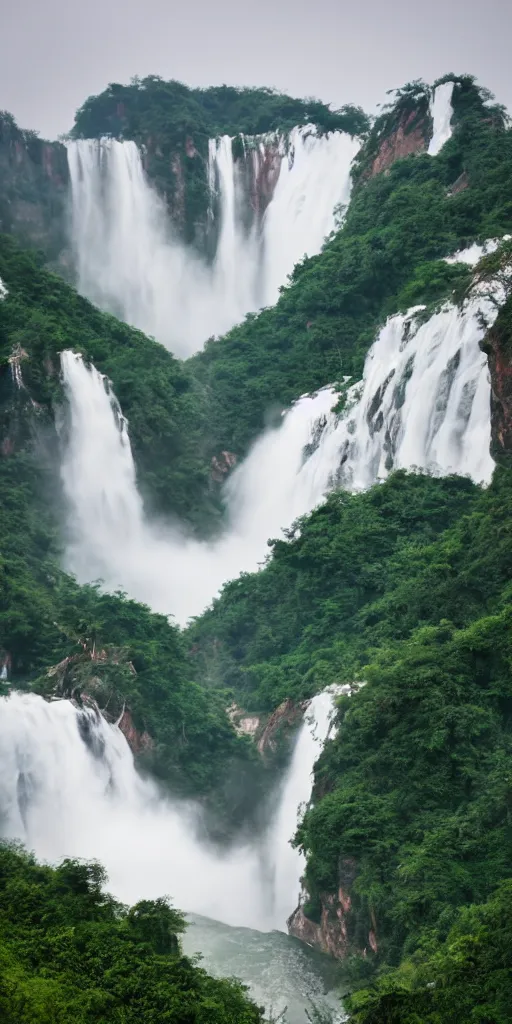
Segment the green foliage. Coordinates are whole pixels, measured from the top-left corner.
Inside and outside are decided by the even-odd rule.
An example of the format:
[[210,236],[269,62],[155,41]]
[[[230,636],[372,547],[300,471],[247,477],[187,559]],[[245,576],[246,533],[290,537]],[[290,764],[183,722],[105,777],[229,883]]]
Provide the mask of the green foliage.
[[[228,584],[210,610],[188,629],[200,677],[223,675],[247,706],[273,706],[287,696],[303,699],[332,682],[365,682],[350,695],[338,697],[337,734],[328,742],[316,766],[314,800],[299,826],[296,842],[306,854],[307,911],[316,919],[324,896],[337,893],[346,873],[356,878],[350,889],[352,908],[345,920],[352,949],[366,949],[370,928],[377,937],[378,953],[369,957],[376,967],[403,965],[364,996],[353,996],[354,1021],[368,1024],[385,1019],[399,1023],[484,1020],[468,1011],[488,1004],[503,1014],[510,993],[499,973],[505,938],[486,934],[479,923],[498,910],[498,904],[461,912],[468,904],[485,904],[499,884],[512,876],[510,834],[512,730],[511,726],[512,606],[512,473],[497,469],[492,485],[484,492],[463,478],[436,479],[399,473],[363,495],[334,494],[283,541],[272,541],[273,559],[258,573]],[[473,983],[458,1019],[455,1007],[472,962],[476,964]],[[475,953],[473,938],[457,940],[459,923],[468,921],[479,937]],[[428,942],[428,972],[410,975],[409,959],[419,964]],[[499,981],[494,997],[485,980],[486,964]],[[453,990],[443,997],[446,973]],[[424,1002],[415,1000],[422,984]]]
[[[139,760],[171,785],[175,792],[207,798],[219,819],[219,831],[244,812],[245,786],[259,787],[258,761],[249,741],[236,737],[225,711],[230,699],[223,686],[211,690],[190,682],[179,631],[166,619],[120,594],[102,594],[96,586],[80,587],[58,567],[62,554],[60,520],[63,509],[54,412],[63,403],[58,352],[66,346],[79,351],[112,377],[130,421],[130,432],[140,467],[139,482],[155,508],[164,505],[200,526],[216,511],[205,464],[200,458],[200,424],[190,380],[180,364],[161,346],[96,310],[59,279],[40,268],[35,257],[19,251],[10,238],[0,237],[0,276],[10,290],[7,298],[0,303],[0,423],[2,432],[0,529],[2,544],[0,559],[0,648],[11,657],[14,685],[31,686],[43,693],[90,694],[113,720],[127,707],[138,734]],[[20,354],[24,388],[15,388],[8,360],[14,350]],[[62,661],[63,668],[49,676],[47,671]]]
[[[0,558],[0,642],[12,658],[13,682],[47,693],[57,691],[63,695],[90,693],[113,720],[129,707],[135,729],[151,738],[141,741],[140,760],[181,794],[206,797],[221,817],[235,820],[243,812],[244,785],[258,785],[257,758],[248,740],[237,738],[224,711],[230,698],[223,688],[209,689],[190,682],[180,632],[162,615],[157,615],[121,594],[102,594],[96,586],[80,586],[58,568],[57,530],[46,488],[41,483],[38,453],[28,451],[0,460],[2,554]],[[60,671],[47,675],[49,668],[68,659]]]
[[5,1024],[128,1024],[143,1021],[147,1024],[185,1024],[257,1024],[263,1020],[262,1011],[247,998],[245,987],[233,980],[213,979],[194,960],[182,955],[179,938],[186,925],[183,917],[166,898],[140,902],[129,910],[104,892],[105,873],[99,865],[66,860],[57,868],[44,867],[18,848],[0,846],[0,1017]]
[[37,132],[20,129],[12,115],[0,109],[0,232],[13,232],[27,245],[44,247],[47,259],[55,260],[65,244],[65,235],[68,171],[66,149],[61,143],[49,143],[39,138]]
[[460,912],[446,939],[439,945],[426,939],[416,954],[397,969],[385,974],[373,989],[358,992],[348,1000],[351,1024],[441,1024],[480,1024],[484,1021],[494,1024],[509,1024],[512,1002],[512,976],[509,969],[510,950],[512,941],[512,881],[501,886],[486,904],[469,906]]
[[334,111],[327,105],[316,99],[298,100],[269,88],[240,88],[224,85],[194,90],[175,80],[165,81],[157,75],[141,79],[134,78],[129,85],[110,84],[102,94],[89,97],[77,112],[71,135],[76,138],[90,138],[109,135],[133,138],[155,134],[175,144],[185,141],[187,133],[194,136],[194,142],[225,134],[234,135],[239,133],[250,135],[289,130],[298,125],[314,123],[324,132],[339,130],[358,136],[368,130],[369,122],[361,109],[348,105]]
[[[187,630],[198,677],[216,683],[222,677],[246,707],[273,707],[287,696],[300,700],[309,697],[341,674],[350,681],[356,654],[364,658],[369,645],[361,630],[361,620],[394,584],[394,559],[404,547],[408,551],[434,539],[476,500],[479,491],[465,478],[438,479],[398,472],[383,485],[361,494],[333,493],[319,509],[288,530],[288,539],[271,541],[272,557],[262,572],[243,575],[225,586],[219,599]],[[300,535],[295,538],[295,526],[300,526]]]

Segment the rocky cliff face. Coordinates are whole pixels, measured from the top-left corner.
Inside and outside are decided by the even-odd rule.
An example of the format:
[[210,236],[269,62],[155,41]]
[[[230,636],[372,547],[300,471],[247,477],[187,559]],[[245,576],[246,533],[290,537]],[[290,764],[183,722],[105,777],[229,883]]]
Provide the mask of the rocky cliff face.
[[384,108],[383,112],[376,120],[364,144],[355,158],[353,173],[355,183],[364,183],[379,174],[387,172],[394,162],[400,159],[426,151],[433,132],[433,122],[430,112],[430,89],[423,83],[414,83],[398,91],[395,103]]
[[51,264],[55,264],[61,272],[65,271],[68,260],[66,254],[66,226],[68,191],[68,167],[65,147],[60,143],[52,143],[39,139],[35,133],[21,131],[9,114],[0,114],[0,231],[15,235],[22,244],[42,250]]
[[287,921],[288,932],[321,952],[326,953],[339,960],[344,960],[348,955],[355,954],[365,956],[378,952],[377,923],[373,912],[361,914],[354,906],[354,901],[351,892],[356,876],[356,862],[351,858],[345,858],[339,864],[339,885],[336,894],[321,894],[316,912],[312,911],[309,903],[304,899]]
[[402,114],[397,124],[389,135],[385,136],[380,140],[377,152],[364,176],[370,178],[386,170],[397,160],[407,156],[425,152],[428,146],[429,134],[431,135],[431,123],[430,118],[423,116],[418,117],[417,111],[413,110]]
[[494,325],[488,332],[482,346],[488,357],[491,385],[491,453],[496,462],[512,467],[512,297],[510,297],[502,309]]
[[248,713],[234,703],[226,710],[237,734],[249,736],[256,745],[259,753],[264,759],[270,762],[281,753],[289,751],[291,741],[301,722],[309,702],[295,703],[291,699],[287,699],[270,714]]

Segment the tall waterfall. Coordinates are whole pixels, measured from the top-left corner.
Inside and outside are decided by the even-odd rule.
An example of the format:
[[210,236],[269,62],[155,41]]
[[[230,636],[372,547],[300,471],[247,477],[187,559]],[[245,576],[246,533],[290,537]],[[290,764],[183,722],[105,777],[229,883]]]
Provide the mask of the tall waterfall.
[[[343,132],[320,136],[313,126],[293,130],[287,138],[247,139],[251,180],[248,191],[241,161],[234,160],[232,140],[227,136],[210,142],[208,179],[211,191],[211,210],[218,209],[218,245],[212,266],[179,241],[170,224],[165,203],[147,181],[137,144],[113,139],[70,141],[67,148],[71,183],[72,235],[79,290],[96,304],[158,339],[182,357],[198,350],[211,335],[224,333],[248,313],[275,301],[298,259],[317,253],[335,224],[335,207],[348,201],[350,189],[350,166],[358,144]],[[254,216],[263,184],[270,192],[268,205],[261,217]],[[272,181],[262,179],[267,149],[273,157]]]
[[347,390],[344,413],[337,415],[332,410],[339,397],[331,387],[300,399],[284,417],[280,427],[266,432],[227,482],[225,495],[229,512],[227,531],[214,543],[198,542],[178,527],[149,524],[139,495],[127,428],[110,386],[94,367],[87,368],[80,357],[68,351],[62,354],[63,375],[69,399],[69,438],[62,469],[64,486],[72,510],[67,565],[83,581],[102,578],[109,589],[120,587],[158,611],[174,614],[181,623],[202,611],[226,580],[256,568],[265,556],[268,539],[319,504],[335,483],[351,490],[365,489],[395,468],[418,468],[435,473],[467,473],[477,481],[488,482],[494,466],[490,455],[490,388],[485,357],[478,346],[484,332],[478,313],[484,312],[490,324],[498,310],[488,296],[474,294],[462,311],[449,303],[423,323],[420,308],[388,319],[367,356],[362,382]]
[[439,85],[435,88],[431,105],[431,113],[433,120],[433,134],[428,149],[428,154],[432,156],[437,155],[451,136],[452,132],[451,121],[453,113],[452,102],[454,83],[452,81]]
[[313,698],[306,714],[306,719],[298,735],[291,763],[283,784],[281,797],[272,827],[267,837],[269,859],[272,873],[270,878],[273,896],[271,906],[273,926],[280,929],[280,922],[287,920],[299,903],[301,890],[301,877],[305,869],[305,858],[291,847],[289,840],[294,834],[311,795],[313,767],[322,750],[330,730],[333,710],[334,688],[329,688]]
[[323,478],[317,479],[317,467],[310,463],[303,464],[303,448],[310,442],[317,418],[331,409],[332,397],[328,390],[297,403],[284,419],[281,428],[262,435],[245,462],[234,473],[225,488],[229,511],[229,527],[222,539],[212,544],[191,539],[178,527],[153,526],[145,518],[142,502],[136,487],[136,476],[126,425],[109,385],[94,367],[87,368],[80,357],[68,351],[61,355],[64,380],[69,399],[69,439],[62,467],[63,481],[71,509],[68,566],[82,581],[103,578],[109,588],[123,587],[130,595],[149,604],[154,610],[174,614],[181,623],[201,611],[226,580],[235,577],[242,570],[254,570],[265,555],[268,537],[279,535],[280,529],[316,505],[323,495]]
[[[55,862],[67,855],[100,859],[108,871],[110,889],[119,899],[128,902],[170,894],[180,908],[233,924],[267,930],[275,927],[285,931],[286,917],[297,905],[302,859],[288,844],[297,823],[297,803],[310,799],[311,774],[321,741],[325,739],[332,698],[330,694],[319,695],[311,703],[310,720],[304,722],[298,734],[296,753],[277,808],[276,820],[260,843],[234,848],[223,856],[199,842],[195,835],[196,811],[192,805],[172,804],[160,794],[155,785],[137,774],[128,745],[118,727],[109,724],[92,708],[77,709],[70,701],[60,700],[48,703],[36,695],[15,693],[0,699],[0,836],[24,841],[38,856]],[[310,738],[316,728],[318,740]]]

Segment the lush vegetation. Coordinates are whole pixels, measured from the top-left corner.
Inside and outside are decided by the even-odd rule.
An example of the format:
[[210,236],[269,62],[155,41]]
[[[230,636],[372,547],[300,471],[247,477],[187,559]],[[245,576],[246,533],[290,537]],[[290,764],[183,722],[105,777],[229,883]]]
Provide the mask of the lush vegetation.
[[[502,235],[511,229],[512,207],[509,185],[512,175],[512,130],[505,127],[503,116],[491,115],[474,85],[459,112],[458,129],[436,158],[423,154],[397,161],[386,175],[381,174],[355,188],[343,225],[319,255],[303,261],[295,269],[276,306],[250,316],[221,339],[212,340],[188,364],[205,389],[212,446],[242,454],[276,408],[286,407],[297,395],[349,375],[359,379],[368,349],[383,318],[412,302],[432,302],[448,296],[464,277],[464,269],[440,267],[439,259],[473,241]],[[469,186],[452,195],[450,188],[465,171]]]
[[47,456],[40,444],[0,460],[2,554],[0,560],[0,632],[2,648],[11,656],[13,684],[47,694],[55,692],[80,699],[83,692],[90,694],[114,721],[127,706],[140,737],[140,762],[167,782],[177,794],[201,796],[219,817],[218,832],[243,815],[248,787],[261,784],[259,766],[250,743],[236,736],[224,711],[231,698],[225,688],[207,689],[191,680],[179,631],[164,617],[120,595],[102,594],[96,586],[80,586],[60,569],[50,469],[42,478],[40,468]]
[[149,76],[143,79],[134,78],[129,85],[111,84],[103,93],[88,98],[76,114],[72,137],[92,138],[107,135],[130,137],[141,137],[154,132],[169,138],[176,144],[184,141],[187,133],[206,139],[225,134],[261,134],[273,131],[286,131],[298,125],[314,123],[323,131],[342,130],[358,136],[368,130],[369,120],[360,108],[346,106],[334,111],[317,99],[296,99],[269,88],[238,88],[225,85],[193,89],[175,80],[165,81],[158,76]]
[[472,504],[478,492],[468,479],[455,477],[438,480],[399,472],[383,485],[362,494],[333,493],[318,510],[298,522],[300,536],[294,539],[297,523],[288,530],[288,540],[272,540],[269,560],[263,572],[245,575],[225,585],[220,598],[187,630],[198,677],[215,685],[223,678],[246,708],[273,708],[288,696],[301,701],[342,676],[353,678],[358,652],[364,661],[370,641],[362,629],[362,612],[389,592],[395,556],[405,547],[431,542]]
[[248,999],[244,987],[235,981],[211,978],[195,959],[183,955],[179,939],[186,926],[183,917],[166,898],[140,902],[127,909],[104,891],[105,875],[100,865],[67,860],[55,869],[38,864],[20,849],[0,845],[0,1018],[4,1024],[140,1024],[257,1024],[263,1020],[262,1011]]
[[417,952],[403,963],[400,968],[385,975],[373,990],[361,990],[349,1000],[352,1024],[462,1024],[508,1024],[511,1018],[512,996],[512,981],[509,967],[512,936],[512,885],[510,881],[500,886],[487,904],[470,906],[460,911],[445,940],[438,945],[433,937],[425,936]]
[[[366,684],[338,701],[337,730],[317,765],[314,800],[295,839],[307,855],[307,914],[315,921],[350,877],[350,948],[367,952],[352,965],[355,987],[350,1006],[354,1024],[479,1024],[509,1020],[511,999],[505,954],[510,942],[512,696],[510,691],[512,599],[512,471],[502,466],[485,492],[466,479],[397,474],[364,495],[335,494],[282,540],[272,540],[265,569],[227,584],[217,602],[182,635],[165,619],[121,595],[102,595],[96,587],[80,587],[60,570],[55,412],[62,401],[58,353],[64,347],[80,351],[111,378],[129,423],[142,491],[153,509],[174,512],[200,530],[211,529],[221,511],[211,484],[210,459],[223,448],[242,454],[273,413],[301,393],[349,374],[357,378],[376,330],[387,314],[419,302],[434,304],[468,286],[468,271],[442,261],[448,253],[473,241],[503,234],[512,227],[512,134],[500,109],[467,78],[455,80],[455,134],[435,159],[425,154],[395,162],[387,174],[368,179],[365,173],[383,137],[413,110],[426,117],[423,83],[410,83],[375,123],[357,164],[353,197],[344,222],[319,255],[298,264],[276,307],[252,316],[183,366],[152,340],[99,312],[6,238],[0,238],[0,274],[10,293],[0,305],[1,488],[0,628],[17,683],[69,695],[92,689],[101,707],[116,715],[127,704],[139,733],[148,733],[144,762],[180,792],[207,795],[220,819],[232,802],[234,820],[242,819],[249,785],[261,785],[250,744],[235,737],[223,710],[233,695],[243,708],[269,711],[287,697],[303,700],[328,684],[355,681]],[[234,1009],[211,1019],[201,1002],[210,982],[184,960],[178,950],[179,915],[164,903],[126,912],[104,897],[93,869],[68,864],[53,873],[8,850],[0,867],[21,906],[17,928],[6,913],[0,1006],[9,1020],[68,1020],[70,1006],[77,1020],[159,1020],[151,1002],[157,961],[166,986],[196,984],[191,1020],[257,1020],[238,988],[222,989]],[[189,205],[185,220],[192,234],[204,208],[204,145],[212,133],[284,128],[302,119],[296,102],[264,90],[195,90],[151,78],[89,99],[77,116],[75,135],[121,134],[145,142],[162,189],[168,179],[169,157],[178,145]],[[366,130],[358,111],[333,112],[304,103],[301,115],[328,131],[339,115],[348,131]],[[26,388],[13,389],[9,359],[19,359]],[[68,922],[38,901],[57,892]],[[25,907],[33,929],[47,921],[50,938],[25,935]],[[133,945],[133,926],[144,945],[143,966]],[[158,934],[171,944],[164,949],[147,947]],[[50,990],[61,1017],[46,1012]],[[161,996],[174,1012],[170,987]],[[222,998],[207,991],[217,1011]],[[144,931],[147,912],[153,939]]]
[[352,949],[369,949],[368,931],[373,930],[378,949],[358,965],[363,977],[376,968],[385,973],[376,988],[353,997],[354,1020],[366,1024],[384,1020],[400,1022],[502,1020],[511,995],[504,960],[509,923],[510,886],[492,894],[512,873],[510,834],[512,726],[511,667],[512,473],[502,468],[486,492],[462,478],[434,479],[400,473],[363,495],[335,494],[284,541],[272,542],[273,558],[261,572],[228,584],[216,604],[189,630],[201,677],[222,675],[248,705],[274,705],[287,693],[302,699],[328,683],[364,681],[358,692],[338,699],[338,730],[317,763],[314,802],[300,826],[296,840],[307,854],[308,915],[317,920],[327,897],[350,877],[351,910],[346,919]]

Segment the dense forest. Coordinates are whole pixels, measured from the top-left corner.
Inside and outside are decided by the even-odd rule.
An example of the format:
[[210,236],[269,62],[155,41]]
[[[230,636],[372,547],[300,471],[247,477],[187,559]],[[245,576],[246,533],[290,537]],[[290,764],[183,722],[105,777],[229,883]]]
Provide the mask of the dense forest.
[[123,1024],[184,1024],[185,1020],[199,1024],[257,1024],[263,1020],[262,1010],[249,1000],[242,985],[234,981],[212,979],[195,959],[184,956],[179,939],[186,926],[183,916],[164,896],[156,901],[141,901],[129,909],[116,901],[104,890],[105,876],[100,865],[67,860],[56,868],[41,865],[20,849],[0,844],[0,1018],[4,1024]]
[[[316,769],[314,801],[300,826],[295,842],[307,853],[305,914],[315,922],[339,888],[350,882],[351,911],[345,916],[351,950],[365,949],[369,930],[375,934],[375,952],[351,963],[358,984],[373,971],[385,972],[376,991],[353,998],[357,1021],[467,1021],[480,1017],[461,1016],[460,991],[470,981],[463,1006],[489,1008],[489,1020],[504,1022],[512,994],[504,959],[509,933],[510,886],[499,889],[512,875],[510,827],[512,729],[510,684],[512,604],[510,600],[512,475],[502,468],[486,492],[460,477],[441,479],[397,473],[379,487],[361,495],[334,494],[311,517],[298,521],[300,535],[272,543],[272,557],[263,571],[227,584],[218,602],[188,630],[199,677],[228,680],[240,702],[250,707],[272,706],[290,694],[301,700],[330,683],[365,683],[356,693],[339,698],[337,737],[327,743]],[[417,989],[428,1016],[414,1017]],[[429,992],[432,981],[443,993]]]
[[[511,672],[512,468],[502,463],[485,491],[467,479],[399,472],[364,494],[335,493],[271,544],[264,568],[228,583],[212,606],[184,631],[122,594],[105,594],[99,585],[81,586],[61,569],[65,509],[59,473],[59,423],[64,405],[58,352],[71,347],[109,377],[127,417],[141,491],[150,514],[178,517],[203,537],[223,528],[223,494],[212,476],[212,460],[223,448],[243,457],[275,408],[279,411],[302,393],[346,376],[359,379],[369,347],[387,315],[421,302],[431,310],[448,297],[463,302],[472,277],[467,267],[443,260],[457,248],[512,231],[512,133],[503,110],[468,77],[454,79],[454,134],[435,159],[424,152],[398,160],[381,175],[370,171],[383,140],[405,120],[430,133],[425,84],[413,82],[400,91],[372,125],[357,107],[334,111],[315,101],[297,101],[269,90],[193,89],[153,77],[92,96],[77,113],[73,136],[115,135],[145,143],[154,161],[154,177],[164,191],[172,146],[183,146],[191,225],[204,204],[204,149],[209,135],[280,130],[313,120],[320,131],[344,130],[365,139],[354,168],[352,201],[320,254],[297,265],[276,306],[254,314],[183,364],[152,339],[99,311],[44,266],[47,254],[22,251],[9,235],[0,235],[0,277],[8,292],[0,304],[1,550],[0,561],[0,645],[11,656],[14,685],[76,698],[94,682],[96,699],[115,716],[127,704],[137,729],[153,739],[140,761],[178,794],[203,799],[221,834],[243,822],[249,792],[255,805],[266,789],[265,771],[251,741],[236,735],[225,711],[229,703],[268,715],[284,700],[303,701],[332,683],[362,684],[337,700],[337,728],[317,764],[313,799],[294,840],[307,856],[305,915],[313,922],[338,915],[340,890],[349,889],[347,1003],[352,1024],[503,1024],[511,1019],[512,991],[507,968],[511,934]],[[0,851],[0,1007],[7,1022],[182,1020],[177,1007],[187,1005],[190,1021],[229,1023],[262,1020],[237,984],[214,981],[179,951],[183,919],[165,900],[124,909],[104,894],[101,868],[68,862],[55,869],[40,866],[20,850]],[[497,321],[504,352],[511,352],[511,299]]]

